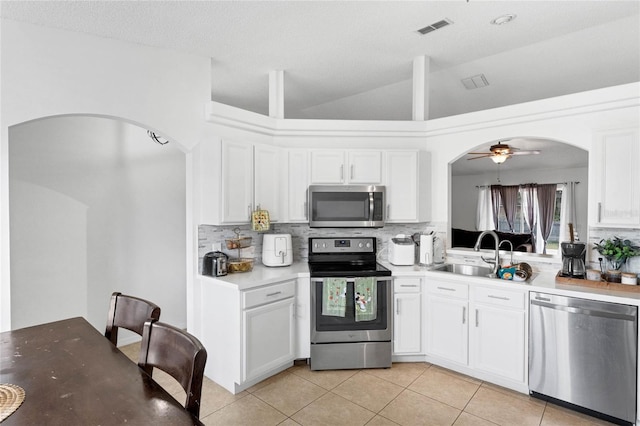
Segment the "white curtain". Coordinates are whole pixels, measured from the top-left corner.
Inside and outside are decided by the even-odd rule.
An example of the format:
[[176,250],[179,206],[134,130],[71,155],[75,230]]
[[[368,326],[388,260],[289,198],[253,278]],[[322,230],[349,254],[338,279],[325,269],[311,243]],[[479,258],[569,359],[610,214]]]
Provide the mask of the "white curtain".
[[574,232],[574,239],[579,241],[579,237],[577,229],[576,212],[575,190],[576,186],[576,182],[570,182],[562,186],[562,190],[563,192],[561,202],[561,217],[559,238],[559,242],[570,241],[569,224],[573,224]]
[[478,190],[477,213],[476,222],[476,231],[495,230],[492,208],[491,191],[490,187],[479,187]]
[[536,184],[526,184],[521,189],[522,212],[526,222],[529,227],[533,241],[533,252],[537,252],[537,246],[536,241],[539,241],[540,234],[538,225],[537,224],[537,213],[538,209],[537,202]]

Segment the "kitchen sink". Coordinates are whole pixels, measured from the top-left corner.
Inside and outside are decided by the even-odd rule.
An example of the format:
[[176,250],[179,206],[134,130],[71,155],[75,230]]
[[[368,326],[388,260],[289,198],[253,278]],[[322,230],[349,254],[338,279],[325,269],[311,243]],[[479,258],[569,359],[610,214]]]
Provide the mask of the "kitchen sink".
[[444,264],[436,267],[432,269],[433,271],[446,272],[454,274],[470,276],[475,276],[493,278],[497,278],[495,274],[492,273],[492,269],[487,267],[473,265],[463,264]]

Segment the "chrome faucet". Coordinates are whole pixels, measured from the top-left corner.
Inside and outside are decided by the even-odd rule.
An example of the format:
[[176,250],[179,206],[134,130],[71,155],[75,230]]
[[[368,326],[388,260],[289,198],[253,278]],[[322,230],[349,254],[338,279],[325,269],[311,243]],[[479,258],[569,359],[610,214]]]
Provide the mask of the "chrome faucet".
[[509,240],[502,240],[499,245],[499,247],[501,247],[503,243],[509,243],[510,247],[510,262],[509,266],[512,266],[513,264],[513,245],[511,241]]
[[487,263],[492,264],[492,274],[496,275],[500,265],[499,254],[499,247],[500,243],[498,235],[492,230],[488,230],[482,232],[479,236],[474,247],[474,251],[479,251],[481,242],[485,235],[489,234],[494,238],[495,244],[495,250],[494,259],[489,259],[481,256],[482,260]]

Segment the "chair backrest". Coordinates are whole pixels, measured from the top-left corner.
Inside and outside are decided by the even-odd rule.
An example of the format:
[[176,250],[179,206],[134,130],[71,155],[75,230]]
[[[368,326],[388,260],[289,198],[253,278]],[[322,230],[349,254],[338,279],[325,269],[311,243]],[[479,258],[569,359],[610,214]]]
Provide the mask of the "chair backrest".
[[111,299],[105,335],[114,345],[117,345],[118,333],[118,328],[121,327],[132,331],[142,336],[145,321],[152,319],[159,320],[161,309],[156,305],[146,300],[131,296],[123,295],[118,292],[113,292]]
[[202,386],[207,353],[201,342],[195,337],[187,332],[167,324],[151,320],[144,323],[143,337],[138,365],[151,376],[154,367],[166,372],[178,381],[186,392],[185,409],[191,413],[195,418],[199,418]]

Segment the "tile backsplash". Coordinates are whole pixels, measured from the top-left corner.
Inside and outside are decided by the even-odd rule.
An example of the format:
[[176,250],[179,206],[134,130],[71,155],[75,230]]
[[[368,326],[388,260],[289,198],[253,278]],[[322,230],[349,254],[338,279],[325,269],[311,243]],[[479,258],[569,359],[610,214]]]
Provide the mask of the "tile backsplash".
[[[389,239],[399,234],[411,235],[415,233],[425,233],[433,231],[442,236],[446,237],[446,224],[423,223],[403,224],[387,224],[382,228],[311,228],[306,224],[279,224],[275,223],[268,233],[285,234],[292,234],[293,262],[308,260],[308,237],[330,237],[334,236],[354,237],[359,236],[376,237],[379,259],[387,260],[387,248]],[[260,263],[262,251],[262,232],[255,232],[250,229],[250,225],[228,226],[199,225],[198,246],[199,264],[201,268],[203,255],[220,248],[231,257],[238,257],[238,250],[226,250],[225,240],[236,236],[234,229],[239,228],[241,236],[252,236],[252,247],[242,250],[241,257],[253,257]]]
[[[589,265],[594,269],[600,269],[598,257],[603,257],[595,250],[593,250],[594,244],[601,241],[599,240],[611,238],[616,236],[621,238],[630,240],[635,245],[640,246],[640,229],[616,228],[601,228],[591,227],[590,229],[587,249],[589,252],[586,257],[591,260]],[[640,273],[640,256],[636,256],[629,259],[622,269],[623,272],[632,272],[637,274]],[[606,270],[605,262],[603,259],[603,266]]]

